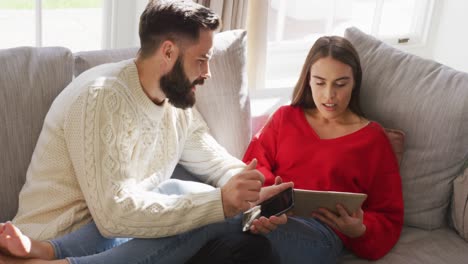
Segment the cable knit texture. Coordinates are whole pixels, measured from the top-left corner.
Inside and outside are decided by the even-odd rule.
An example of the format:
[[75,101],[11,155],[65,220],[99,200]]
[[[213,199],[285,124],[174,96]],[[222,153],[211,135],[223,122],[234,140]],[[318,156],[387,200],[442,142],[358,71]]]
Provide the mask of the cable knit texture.
[[20,207],[14,221],[26,234],[36,239],[49,239],[63,235],[77,229],[93,219],[104,237],[137,237],[144,238],[169,236],[190,230],[211,223],[224,220],[220,189],[206,192],[183,195],[164,195],[154,191],[160,183],[170,178],[178,162],[205,182],[215,186],[220,186],[245,167],[243,163],[230,155],[212,138],[200,114],[194,109],[183,110],[175,108],[166,102],[161,106],[155,105],[145,94],[140,84],[135,63],[131,60],[98,66],[80,75],[57,97],[48,113],[28,170],[26,183],[20,194]]

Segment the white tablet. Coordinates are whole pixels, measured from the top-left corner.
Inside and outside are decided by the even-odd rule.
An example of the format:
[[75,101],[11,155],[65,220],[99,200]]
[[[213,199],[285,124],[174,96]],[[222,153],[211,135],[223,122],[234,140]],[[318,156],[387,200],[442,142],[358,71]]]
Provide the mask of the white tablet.
[[307,217],[311,217],[312,212],[317,211],[321,207],[326,208],[335,213],[337,213],[336,204],[342,204],[347,210],[350,214],[357,211],[360,208],[367,197],[367,194],[361,193],[342,192],[326,191],[305,190],[301,189],[294,189],[294,207],[292,210],[292,215],[296,216]]

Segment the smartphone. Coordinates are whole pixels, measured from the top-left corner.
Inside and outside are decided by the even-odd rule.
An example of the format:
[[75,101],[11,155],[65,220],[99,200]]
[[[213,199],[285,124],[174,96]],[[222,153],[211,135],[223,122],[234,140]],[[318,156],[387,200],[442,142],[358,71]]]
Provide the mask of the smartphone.
[[264,201],[260,204],[261,208],[261,216],[264,216],[268,218],[273,215],[278,216],[285,213],[290,210],[294,207],[294,199],[293,188],[289,188]]

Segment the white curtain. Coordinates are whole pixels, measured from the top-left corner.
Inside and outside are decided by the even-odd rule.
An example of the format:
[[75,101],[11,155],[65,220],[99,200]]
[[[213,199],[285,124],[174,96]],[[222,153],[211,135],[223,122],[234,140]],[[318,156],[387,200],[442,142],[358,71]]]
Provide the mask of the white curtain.
[[265,78],[266,50],[267,38],[266,33],[267,17],[259,14],[264,14],[264,10],[268,7],[268,0],[192,0],[207,7],[208,7],[221,16],[222,24],[220,31],[239,29],[245,29],[248,31],[247,46],[247,64],[248,84],[249,90],[254,90],[263,87],[265,83],[264,76]]
[[211,9],[216,13],[221,16],[222,24],[220,31],[223,31],[237,29],[245,29],[246,27],[247,14],[248,0],[192,0]]
[[138,46],[140,45],[138,31],[140,16],[147,4],[149,0],[134,0],[130,1],[112,0],[103,0],[103,30],[102,49],[108,49],[125,48]]
[[268,20],[265,11],[268,7],[268,0],[251,0],[248,7],[247,32],[248,30],[247,47],[247,63],[248,85],[250,91],[259,90],[265,87],[265,74],[266,62],[267,40],[267,24]]

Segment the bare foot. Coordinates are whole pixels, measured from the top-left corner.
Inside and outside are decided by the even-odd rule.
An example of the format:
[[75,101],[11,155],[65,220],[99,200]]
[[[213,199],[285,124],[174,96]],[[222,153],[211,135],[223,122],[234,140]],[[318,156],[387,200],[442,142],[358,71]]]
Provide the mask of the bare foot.
[[15,260],[11,257],[3,255],[2,254],[1,252],[0,255],[0,264],[10,264],[15,263]]
[[22,264],[21,262],[25,260],[26,259],[17,258],[9,256],[3,255],[0,252],[0,264]]
[[26,236],[21,233],[21,231],[10,222],[0,225],[0,251],[8,255],[19,257],[24,257],[22,258],[28,257],[31,250],[31,240]]
[[69,264],[69,263],[66,259],[62,260],[53,260],[51,261],[47,260],[35,259],[27,259],[2,255],[0,252],[0,264]]

